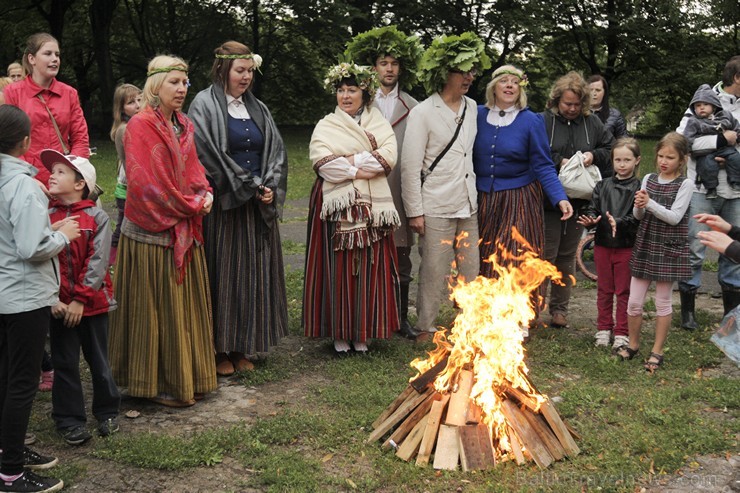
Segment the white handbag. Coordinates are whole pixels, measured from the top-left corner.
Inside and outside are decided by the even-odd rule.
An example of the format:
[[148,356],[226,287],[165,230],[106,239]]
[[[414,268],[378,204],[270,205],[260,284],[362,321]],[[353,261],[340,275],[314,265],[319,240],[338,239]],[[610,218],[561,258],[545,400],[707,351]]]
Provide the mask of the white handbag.
[[584,158],[581,151],[577,151],[561,168],[559,174],[559,179],[567,196],[574,199],[583,199],[590,200],[595,186],[601,179],[601,175],[597,166],[593,165],[586,167],[583,162]]

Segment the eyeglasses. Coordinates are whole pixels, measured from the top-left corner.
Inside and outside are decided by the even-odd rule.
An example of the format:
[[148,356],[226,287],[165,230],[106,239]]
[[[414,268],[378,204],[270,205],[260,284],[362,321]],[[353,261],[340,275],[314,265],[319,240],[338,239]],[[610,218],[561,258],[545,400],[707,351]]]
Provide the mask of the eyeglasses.
[[468,71],[464,71],[457,69],[450,69],[449,72],[459,74],[465,76],[475,77],[479,74],[478,73],[477,69],[472,69]]

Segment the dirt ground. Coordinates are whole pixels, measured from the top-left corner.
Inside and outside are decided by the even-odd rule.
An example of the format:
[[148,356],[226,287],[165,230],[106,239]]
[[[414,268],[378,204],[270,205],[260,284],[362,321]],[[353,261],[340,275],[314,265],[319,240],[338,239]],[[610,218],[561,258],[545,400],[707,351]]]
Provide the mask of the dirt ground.
[[[122,400],[121,433],[133,434],[151,431],[159,433],[178,434],[241,423],[249,424],[258,419],[274,415],[277,404],[289,401],[291,406],[300,406],[307,396],[308,383],[316,384],[316,375],[295,375],[289,380],[247,388],[232,379],[219,379],[219,389],[191,408],[181,409],[169,409],[138,399],[126,397]],[[177,472],[158,471],[126,466],[92,457],[90,445],[73,448],[65,446],[58,440],[53,443],[39,443],[38,448],[44,452],[57,455],[63,464],[72,464],[84,470],[80,481],[66,490],[88,493],[115,492],[175,492],[182,493],[235,491],[244,492],[262,491],[243,486],[255,472],[246,469],[235,460],[228,457],[220,464]],[[641,491],[679,493],[740,491],[740,455],[693,457],[678,474],[655,481]],[[570,318],[572,330],[591,331],[596,322],[595,290],[577,286],[571,299]],[[286,213],[287,222],[282,227],[283,238],[298,242],[305,242],[305,222],[300,221],[308,214],[305,200],[287,204]],[[290,335],[282,341],[274,351],[293,353],[302,349],[320,355],[322,351],[316,347],[323,342]],[[697,298],[697,308],[712,311],[721,310],[721,300],[710,295],[717,290],[708,278],[706,292]],[[740,379],[740,369],[726,359],[722,366],[711,371],[726,373]],[[291,255],[285,260],[294,268],[302,268],[302,255]],[[135,419],[123,417],[129,410],[140,413]],[[51,412],[51,404],[47,403],[43,413]]]

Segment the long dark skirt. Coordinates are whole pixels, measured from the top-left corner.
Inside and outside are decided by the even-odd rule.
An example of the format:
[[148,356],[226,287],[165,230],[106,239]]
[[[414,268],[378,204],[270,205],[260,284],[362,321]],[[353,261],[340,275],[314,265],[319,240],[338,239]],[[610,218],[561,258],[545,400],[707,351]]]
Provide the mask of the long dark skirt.
[[239,352],[250,355],[260,352],[266,352],[288,333],[287,305],[284,268],[279,228],[277,219],[268,227],[262,218],[254,199],[240,207],[224,211],[215,199],[212,212],[204,218],[204,240],[213,306],[214,336],[216,352]]
[[[513,239],[512,228],[516,227],[519,232],[530,244],[534,252],[542,258],[544,250],[544,225],[543,194],[540,184],[536,181],[524,187],[497,192],[478,194],[479,233],[481,242],[479,247],[481,259],[480,274],[489,278],[494,276],[492,265],[487,259],[496,251],[499,243],[510,252],[517,253],[522,249],[522,245]],[[543,283],[543,287],[533,293],[532,299],[536,318],[542,306],[547,283]],[[515,259],[503,259],[499,256],[501,264],[510,267],[517,267],[522,263]]]
[[368,339],[387,339],[394,332],[399,330],[399,281],[395,246],[392,233],[366,247],[349,250],[333,251],[332,239],[336,223],[319,219],[323,199],[321,186],[322,180],[317,180],[312,192],[309,209],[308,234],[303,303],[303,323],[305,335],[309,337],[328,337],[334,339],[364,342]]

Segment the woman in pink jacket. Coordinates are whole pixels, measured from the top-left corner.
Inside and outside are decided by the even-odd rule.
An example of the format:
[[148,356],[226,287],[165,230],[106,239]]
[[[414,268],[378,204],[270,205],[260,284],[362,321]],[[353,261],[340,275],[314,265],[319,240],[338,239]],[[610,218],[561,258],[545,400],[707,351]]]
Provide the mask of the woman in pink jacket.
[[31,147],[23,158],[40,170],[35,178],[46,186],[50,174],[41,162],[39,155],[42,149],[51,148],[66,155],[70,154],[86,158],[90,156],[88,130],[76,89],[55,79],[61,67],[59,45],[56,39],[47,33],[37,33],[28,38],[22,62],[25,69],[29,76],[22,80],[7,86],[4,91],[5,103],[20,107],[31,119],[32,124]]

